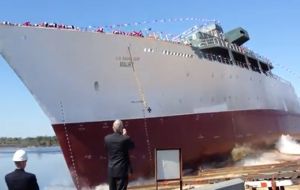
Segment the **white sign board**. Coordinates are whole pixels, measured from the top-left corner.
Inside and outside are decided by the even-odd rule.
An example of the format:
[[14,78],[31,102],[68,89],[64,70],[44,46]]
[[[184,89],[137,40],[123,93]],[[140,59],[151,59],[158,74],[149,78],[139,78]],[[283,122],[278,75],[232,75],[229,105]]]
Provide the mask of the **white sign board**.
[[180,150],[156,150],[156,166],[157,180],[163,180],[180,179],[181,175],[180,177]]

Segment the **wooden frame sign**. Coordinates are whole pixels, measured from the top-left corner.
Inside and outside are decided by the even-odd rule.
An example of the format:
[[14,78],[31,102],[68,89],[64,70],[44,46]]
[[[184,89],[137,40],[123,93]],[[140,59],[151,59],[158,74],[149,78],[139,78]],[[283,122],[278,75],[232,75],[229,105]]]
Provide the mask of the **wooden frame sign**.
[[171,148],[173,149],[155,149],[155,171],[156,185],[156,189],[158,189],[158,182],[167,181],[180,181],[180,189],[182,189],[182,162],[181,149],[177,149]]

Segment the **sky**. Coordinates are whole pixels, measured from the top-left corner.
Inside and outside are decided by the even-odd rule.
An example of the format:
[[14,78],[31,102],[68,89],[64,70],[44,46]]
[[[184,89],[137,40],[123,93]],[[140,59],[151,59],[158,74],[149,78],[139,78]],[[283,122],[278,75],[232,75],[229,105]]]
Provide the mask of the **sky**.
[[[248,47],[261,55],[268,57],[273,63],[275,67],[274,73],[291,82],[298,96],[300,96],[300,37],[300,26],[299,22],[300,16],[300,1],[296,0],[205,0],[122,0],[87,0],[83,1],[75,0],[1,0],[0,13],[0,21],[9,21],[15,23],[22,23],[30,20],[32,23],[51,22],[63,23],[82,27],[95,26],[108,26],[116,24],[122,24],[156,20],[154,19],[183,18],[215,19],[220,22],[225,32],[239,26],[245,28],[248,32],[250,36],[250,41],[245,44]],[[49,120],[20,80],[4,60],[0,56],[0,137],[29,137],[49,135],[55,135]],[[201,24],[204,22],[190,21],[184,22],[154,23],[151,25],[140,25],[130,28],[123,28],[123,30],[132,30],[150,28],[155,31],[173,34],[175,35],[197,24]]]

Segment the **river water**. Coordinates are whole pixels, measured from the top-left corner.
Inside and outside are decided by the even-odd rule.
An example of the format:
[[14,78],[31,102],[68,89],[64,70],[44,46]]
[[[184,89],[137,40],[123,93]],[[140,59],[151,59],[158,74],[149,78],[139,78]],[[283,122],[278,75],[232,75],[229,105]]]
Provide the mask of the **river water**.
[[[64,159],[61,151],[59,147],[47,147],[45,148],[26,148],[28,155],[28,159],[27,166],[25,170],[36,175],[37,179],[40,189],[45,190],[75,190],[71,177]],[[0,148],[0,190],[6,190],[7,188],[4,178],[5,175],[15,169],[15,166],[12,160],[12,157],[16,149],[17,148]]]

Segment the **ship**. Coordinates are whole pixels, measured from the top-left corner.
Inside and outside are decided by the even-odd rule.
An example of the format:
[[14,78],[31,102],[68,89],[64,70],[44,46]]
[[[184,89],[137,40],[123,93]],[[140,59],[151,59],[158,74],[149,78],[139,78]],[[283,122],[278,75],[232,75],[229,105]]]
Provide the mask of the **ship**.
[[104,147],[104,136],[112,132],[112,124],[115,119],[121,119],[135,145],[135,149],[130,154],[133,170],[133,174],[130,179],[154,177],[154,169],[155,149],[180,148],[182,153],[183,168],[197,168],[200,163],[215,156],[229,155],[237,145],[268,145],[275,142],[281,134],[289,134],[298,140],[300,136],[300,108],[297,96],[291,83],[271,72],[274,67],[271,61],[247,48],[243,44],[250,39],[248,32],[240,26],[225,33],[220,24],[216,22],[193,27],[170,39],[163,39],[156,35],[143,35],[139,33],[105,32],[101,30],[89,31],[54,24],[32,25],[28,23],[19,25],[5,22],[0,25],[0,53],[31,93],[52,124],[74,183],[77,189],[92,188],[105,182],[107,178],[107,154]]

